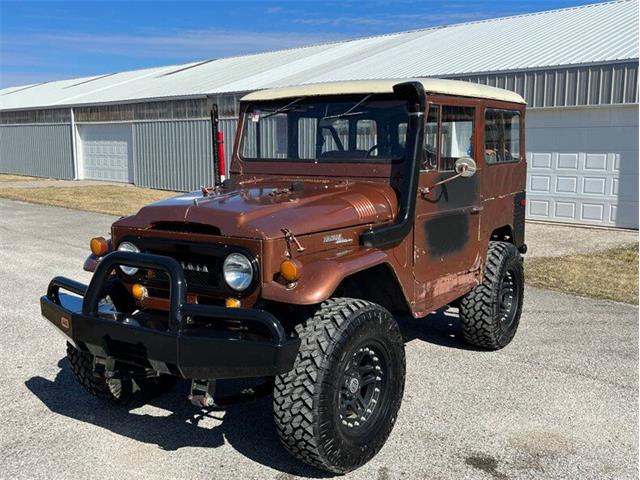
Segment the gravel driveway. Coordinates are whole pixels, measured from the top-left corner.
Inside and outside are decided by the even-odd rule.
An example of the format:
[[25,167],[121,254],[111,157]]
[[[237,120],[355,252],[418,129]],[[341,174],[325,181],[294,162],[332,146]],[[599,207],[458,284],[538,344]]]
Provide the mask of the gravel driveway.
[[[485,479],[549,478],[612,479],[637,478],[638,440],[638,318],[637,307],[528,289],[520,331],[511,345],[502,351],[490,353],[470,350],[461,342],[455,315],[438,314],[419,321],[401,320],[407,348],[407,387],[398,422],[386,446],[373,461],[347,478],[382,480],[406,478],[462,478]],[[64,340],[40,318],[38,300],[52,276],[62,274],[87,282],[89,275],[80,271],[90,236],[106,234],[113,217],[89,213],[0,200],[0,320],[4,329],[0,345],[1,392],[0,415],[0,478],[117,478],[178,479],[193,478],[290,479],[298,476],[323,477],[324,473],[305,467],[290,458],[280,445],[271,419],[269,399],[207,412],[192,407],[186,400],[186,383],[180,383],[173,392],[142,407],[129,410],[102,403],[85,394],[74,381],[64,355]]]

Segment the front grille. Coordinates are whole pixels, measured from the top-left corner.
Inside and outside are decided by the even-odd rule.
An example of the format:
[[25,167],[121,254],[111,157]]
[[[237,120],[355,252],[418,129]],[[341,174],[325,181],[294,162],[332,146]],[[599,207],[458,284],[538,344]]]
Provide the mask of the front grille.
[[211,286],[212,282],[210,277],[211,277],[208,273],[191,271],[185,270],[184,274],[188,285],[198,286],[200,287]]
[[[189,242],[184,242],[152,237],[125,237],[121,241],[130,241],[139,247],[142,253],[156,254],[172,257],[180,263],[183,269],[188,291],[192,293],[216,296],[223,295],[227,296],[236,293],[231,291],[222,278],[222,269],[224,260],[231,252],[240,252],[251,258],[255,258],[251,253],[242,248],[223,244],[212,244]],[[158,270],[142,269],[136,274],[125,278],[156,289],[168,289],[169,277],[163,272]],[[259,278],[256,264],[253,278]],[[243,294],[251,293],[252,289],[250,286]]]

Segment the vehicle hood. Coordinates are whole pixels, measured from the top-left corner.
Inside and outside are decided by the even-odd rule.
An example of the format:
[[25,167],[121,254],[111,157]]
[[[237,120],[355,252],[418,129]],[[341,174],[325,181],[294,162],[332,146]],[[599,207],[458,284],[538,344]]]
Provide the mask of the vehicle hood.
[[239,237],[268,239],[283,237],[282,229],[290,229],[295,235],[300,235],[372,223],[380,223],[392,220],[397,212],[397,198],[389,184],[361,181],[305,180],[289,180],[251,179],[239,182],[230,187],[213,190],[207,193],[199,191],[176,196],[144,207],[135,215],[121,219],[113,226],[136,228],[157,228],[164,222],[206,225],[219,230],[221,235]]

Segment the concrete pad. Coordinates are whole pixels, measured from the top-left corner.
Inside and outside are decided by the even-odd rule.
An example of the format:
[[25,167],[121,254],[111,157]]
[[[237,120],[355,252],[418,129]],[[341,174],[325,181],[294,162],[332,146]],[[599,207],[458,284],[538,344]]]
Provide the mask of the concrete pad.
[[[456,314],[436,314],[421,320],[400,319],[407,351],[407,378],[403,404],[396,425],[387,444],[369,464],[343,478],[371,480],[412,479],[627,479],[637,478],[638,438],[638,307],[586,299],[528,288],[519,333],[510,345],[497,353],[471,350],[462,342]],[[0,361],[2,401],[0,405],[0,461],[2,478],[172,479],[199,478],[273,479],[324,478],[328,475],[294,461],[280,445],[271,416],[270,399],[208,411],[193,408],[186,400],[188,384],[181,382],[174,391],[142,407],[130,409],[105,404],[89,396],[75,383],[65,357],[65,341],[40,317],[38,300],[53,275],[65,275],[87,283],[89,275],[81,270],[91,236],[106,234],[115,217],[71,210],[0,200]]]
[[553,257],[592,252],[630,244],[638,243],[638,231],[617,229],[606,229],[561,225],[549,223],[538,223],[526,222],[525,241],[529,248],[525,258]]

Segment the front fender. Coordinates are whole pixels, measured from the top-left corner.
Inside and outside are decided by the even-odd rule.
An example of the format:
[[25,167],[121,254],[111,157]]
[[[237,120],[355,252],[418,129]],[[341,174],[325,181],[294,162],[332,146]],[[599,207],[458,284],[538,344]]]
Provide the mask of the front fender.
[[373,248],[361,248],[354,250],[340,251],[329,257],[325,254],[317,259],[309,258],[299,259],[303,265],[303,272],[295,287],[291,288],[277,281],[273,281],[263,284],[261,298],[268,300],[284,303],[302,305],[310,305],[320,303],[330,297],[343,280],[350,275],[374,266],[389,262],[388,255],[383,251]]

